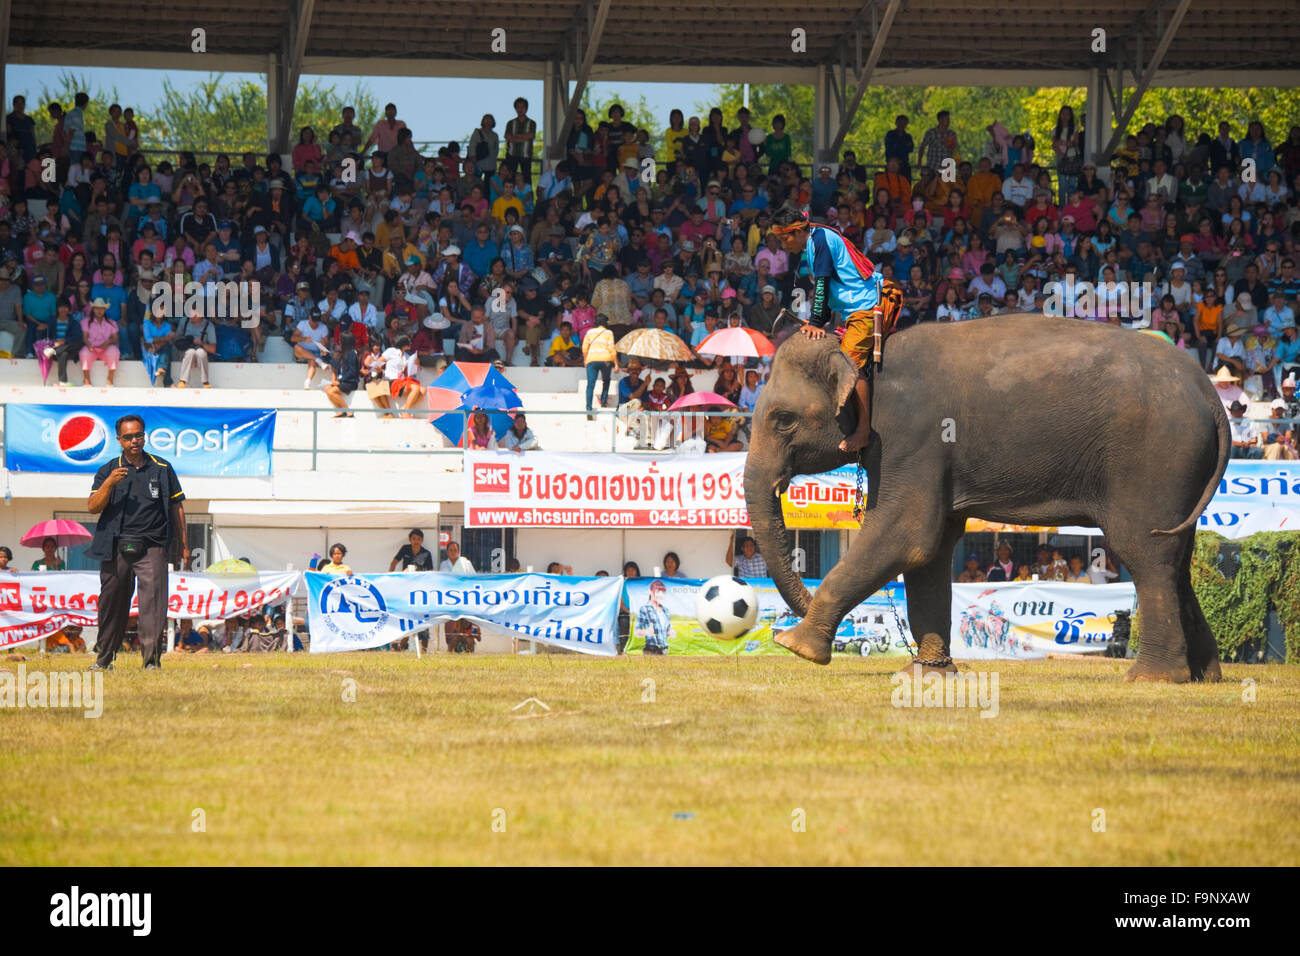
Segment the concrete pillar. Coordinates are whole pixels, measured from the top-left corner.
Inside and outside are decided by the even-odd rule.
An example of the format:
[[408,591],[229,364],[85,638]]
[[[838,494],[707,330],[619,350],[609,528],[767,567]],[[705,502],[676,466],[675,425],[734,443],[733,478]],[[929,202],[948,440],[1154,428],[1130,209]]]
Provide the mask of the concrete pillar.
[[280,106],[282,79],[282,67],[279,54],[274,52],[267,55],[267,151],[284,151],[284,144],[279,143],[278,121]]
[[542,132],[544,140],[544,154],[547,159],[555,161],[565,157],[565,143],[555,141],[564,125],[568,91],[562,77],[561,63],[557,60],[552,59],[545,62],[544,75]]
[[[11,105],[8,99],[5,78],[10,31],[11,0],[0,0],[0,118],[8,114],[11,109]],[[27,103],[27,109],[29,114],[35,111],[37,103]],[[0,127],[0,139],[3,139],[4,130]]]
[[1089,77],[1086,91],[1085,118],[1085,157],[1096,163],[1100,169],[1105,168],[1110,158],[1100,155],[1113,132],[1115,115],[1114,105],[1107,90],[1105,69],[1095,67],[1089,70]]
[[814,159],[816,163],[829,163],[834,165],[838,159],[831,148],[842,121],[842,104],[834,93],[831,74],[832,67],[824,63],[818,66],[814,94]]

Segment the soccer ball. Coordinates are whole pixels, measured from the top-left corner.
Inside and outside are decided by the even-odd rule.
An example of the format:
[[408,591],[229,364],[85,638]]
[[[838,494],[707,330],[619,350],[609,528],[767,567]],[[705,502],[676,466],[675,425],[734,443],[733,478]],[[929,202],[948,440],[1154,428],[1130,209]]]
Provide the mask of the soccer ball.
[[708,579],[700,588],[696,607],[697,619],[708,635],[726,640],[738,639],[755,626],[758,613],[758,597],[753,587],[741,579],[725,575]]

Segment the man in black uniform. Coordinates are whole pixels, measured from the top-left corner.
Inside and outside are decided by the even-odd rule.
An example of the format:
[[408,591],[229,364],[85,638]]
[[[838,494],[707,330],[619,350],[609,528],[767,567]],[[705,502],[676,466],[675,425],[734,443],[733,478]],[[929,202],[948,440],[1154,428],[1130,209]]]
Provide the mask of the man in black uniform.
[[91,669],[108,670],[124,638],[133,591],[138,583],[139,622],[138,631],[145,669],[158,669],[163,644],[168,592],[168,545],[173,533],[180,538],[183,567],[187,570],[190,558],[183,506],[184,494],[171,464],[144,452],[145,430],[143,418],[130,413],[117,420],[115,430],[123,451],[117,459],[102,466],[96,473],[87,506],[89,513],[101,515],[87,556],[100,560],[101,591],[98,606],[97,660]]

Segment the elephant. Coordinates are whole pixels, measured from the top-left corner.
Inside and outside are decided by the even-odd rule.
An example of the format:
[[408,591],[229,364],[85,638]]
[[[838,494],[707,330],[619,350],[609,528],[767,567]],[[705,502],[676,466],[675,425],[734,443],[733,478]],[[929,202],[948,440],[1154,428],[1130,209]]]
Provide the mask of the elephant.
[[[871,440],[859,453],[843,452],[837,445],[856,426],[852,388],[859,372],[832,335],[818,340],[796,333],[780,344],[755,409],[744,483],[751,527],[780,594],[802,621],[776,639],[789,650],[816,663],[829,663],[834,631],[847,611],[902,573],[911,623],[919,648],[915,666],[950,672],[951,556],[969,517],[1018,524],[1098,526],[1133,574],[1141,617],[1141,649],[1126,679],[1177,682],[1221,679],[1217,645],[1191,586],[1190,565],[1197,519],[1219,486],[1232,446],[1226,411],[1194,356],[1155,337],[1107,324],[1035,314],[1006,314],[954,324],[922,323],[890,335],[873,381]],[[822,473],[856,461],[867,471],[866,512],[845,554],[811,596],[791,564],[791,542],[778,499],[795,475]]]

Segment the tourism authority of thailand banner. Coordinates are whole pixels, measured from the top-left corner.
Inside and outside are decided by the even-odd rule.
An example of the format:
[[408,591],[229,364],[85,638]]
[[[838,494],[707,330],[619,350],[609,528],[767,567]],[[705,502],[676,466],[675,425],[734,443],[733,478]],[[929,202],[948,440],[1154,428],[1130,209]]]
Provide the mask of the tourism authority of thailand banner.
[[[626,650],[630,653],[644,650],[646,630],[667,629],[668,654],[760,655],[790,653],[773,641],[774,635],[797,624],[800,619],[793,615],[771,579],[745,579],[757,592],[759,608],[756,626],[737,640],[724,640],[710,635],[696,618],[696,601],[705,579],[657,578],[637,578],[628,580],[626,585],[631,635]],[[848,614],[837,630],[832,648],[835,652],[868,655],[905,656],[909,654],[904,632],[900,632],[889,602],[892,595],[895,609],[906,628],[906,611],[902,584],[892,581],[889,586],[866,599]],[[651,597],[650,585],[653,580],[662,581],[666,589],[657,600]],[[814,592],[821,581],[808,579],[805,584]]]
[[[49,636],[66,626],[96,627],[100,583],[98,571],[65,571],[61,572],[26,572],[0,578],[0,648]],[[301,579],[300,572],[273,572],[234,576],[172,571],[169,575],[168,618],[220,620],[245,614],[257,608],[280,603],[295,591]],[[138,615],[137,596],[133,593],[130,615]]]
[[276,414],[273,409],[10,404],[5,412],[5,464],[12,471],[92,474],[122,452],[113,429],[118,418],[130,412],[143,417],[146,429],[146,451],[169,461],[178,474],[198,476],[270,476]]
[[[1052,653],[1101,651],[1108,645],[1117,610],[1133,610],[1137,593],[1132,583],[1098,585],[1055,582],[953,584],[951,655],[959,659],[1033,659]],[[626,584],[631,634],[626,651],[643,651],[647,630],[667,629],[668,654],[748,655],[789,653],[773,641],[774,635],[799,623],[770,579],[749,579],[759,598],[759,615],[755,628],[734,642],[710,636],[696,618],[696,602],[703,579],[637,578]],[[910,636],[904,587],[896,581],[853,608],[838,627],[833,640],[834,653],[909,657]],[[655,601],[649,592],[652,580],[661,580],[667,588]],[[809,580],[804,583],[814,592],[821,581]]]
[[534,575],[456,575],[444,573],[401,573],[337,576],[307,571],[308,615],[312,652],[336,652],[381,646],[421,630],[460,619],[471,621],[489,632],[531,640],[593,655],[613,656],[617,655],[617,621],[623,578]]

